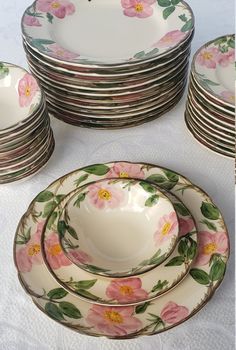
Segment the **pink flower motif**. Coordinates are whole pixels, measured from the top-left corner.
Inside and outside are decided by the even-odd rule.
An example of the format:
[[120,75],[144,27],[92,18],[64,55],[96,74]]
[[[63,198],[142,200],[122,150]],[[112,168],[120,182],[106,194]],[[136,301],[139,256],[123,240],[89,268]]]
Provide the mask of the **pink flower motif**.
[[212,255],[217,253],[222,254],[226,253],[228,249],[228,241],[227,236],[225,232],[211,233],[207,231],[203,231],[198,234],[199,243],[198,252],[198,256],[196,260],[196,266],[202,266],[208,264],[210,260]]
[[37,10],[40,11],[48,13],[49,13],[61,19],[65,18],[65,16],[70,15],[71,15],[75,12],[75,8],[74,4],[67,0],[39,0],[36,2]]
[[28,107],[31,103],[36,94],[39,91],[39,87],[36,80],[31,74],[27,73],[26,73],[23,78],[19,81],[18,88],[19,99],[19,103],[21,107]]
[[175,30],[170,32],[169,32],[156,43],[152,46],[154,47],[163,48],[172,47],[179,43],[179,42],[183,40],[183,39],[186,35],[186,33],[182,32],[179,30]]
[[41,23],[40,23],[38,18],[34,16],[25,15],[23,21],[24,24],[28,26],[30,26],[41,27],[42,26]]
[[92,258],[86,253],[83,251],[79,249],[77,250],[73,249],[72,251],[72,248],[69,252],[68,256],[72,259],[71,260],[77,264],[87,264],[92,262]]
[[47,48],[50,52],[51,57],[53,57],[61,59],[72,60],[79,57],[79,55],[71,52],[61,47],[57,44],[56,43],[54,44],[48,45]]
[[122,7],[124,8],[124,14],[127,16],[132,17],[145,18],[150,17],[153,13],[153,8],[150,6],[156,2],[156,0],[121,0]]
[[218,55],[219,53],[217,48],[206,48],[202,50],[201,51],[198,55],[196,61],[199,65],[204,66],[211,69],[215,69],[217,65],[218,59]]
[[189,311],[187,307],[183,306],[181,306],[173,302],[168,302],[161,312],[161,317],[164,322],[169,324],[173,324],[178,323],[188,317],[189,313]]
[[186,220],[182,218],[179,218],[179,236],[184,236],[189,233],[193,231],[192,230],[195,228],[195,224],[193,220],[193,219],[190,218]]
[[59,241],[58,234],[54,233],[52,233],[45,241],[45,245],[46,257],[49,264],[52,269],[58,269],[64,266],[68,266],[72,264],[72,262],[67,258],[62,249]]
[[39,265],[43,263],[43,261],[41,251],[41,242],[40,244],[41,238],[42,230],[44,226],[44,222],[42,222],[38,224],[36,232],[31,237],[28,243],[23,247],[16,251],[16,261],[19,271],[23,273],[30,272],[32,269],[33,265]]
[[218,62],[221,66],[225,67],[229,66],[229,65],[234,63],[235,59],[235,50],[233,49],[229,49],[229,51],[225,53],[223,53],[219,52],[218,57]]
[[230,103],[235,104],[235,94],[229,91],[223,91],[221,94],[221,95],[224,99],[225,100]]
[[122,162],[118,163],[117,163],[112,167],[107,175],[108,178],[132,178],[143,179],[145,176],[144,171],[142,170],[140,165],[136,164],[129,164]]
[[90,200],[93,205],[99,209],[103,209],[107,207],[110,208],[114,209],[114,208],[118,207],[124,198],[124,194],[122,190],[117,189],[114,185],[110,185],[106,182],[102,182],[100,183],[94,184],[88,187],[88,191],[89,191],[88,195]]
[[123,336],[131,334],[138,331],[142,328],[142,322],[137,318],[133,316],[134,311],[134,307],[109,307],[96,305],[92,305],[94,306],[89,310],[86,320],[88,324],[96,328],[100,332],[107,335],[114,336]]
[[166,240],[170,238],[170,236],[175,235],[177,235],[178,231],[178,220],[175,212],[173,211],[168,215],[164,215],[159,221],[157,230],[154,236],[155,241],[157,246]]
[[148,293],[143,289],[142,288],[142,283],[140,278],[129,278],[125,279],[117,279],[112,281],[107,288],[106,293],[107,297],[113,300],[117,300],[117,301],[122,303],[127,302],[132,302],[141,301],[147,299],[148,295]]

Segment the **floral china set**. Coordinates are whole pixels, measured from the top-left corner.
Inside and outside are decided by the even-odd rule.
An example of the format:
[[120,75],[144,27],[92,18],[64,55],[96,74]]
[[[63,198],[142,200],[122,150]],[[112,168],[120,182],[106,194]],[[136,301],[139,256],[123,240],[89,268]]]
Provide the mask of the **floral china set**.
[[235,158],[235,35],[228,35],[216,39],[208,43],[195,54],[192,65],[189,88],[188,98],[185,117],[187,126],[192,135],[203,145],[216,152],[222,155]]
[[14,245],[14,256],[20,282],[39,310],[58,323],[82,334],[119,339],[133,338],[144,335],[153,335],[170,329],[186,321],[198,312],[211,298],[223,280],[229,255],[229,239],[224,220],[219,210],[206,193],[186,178],[176,172],[151,164],[123,162],[115,162],[106,164],[96,164],[82,168],[60,178],[43,191],[37,195],[22,218],[17,229]]

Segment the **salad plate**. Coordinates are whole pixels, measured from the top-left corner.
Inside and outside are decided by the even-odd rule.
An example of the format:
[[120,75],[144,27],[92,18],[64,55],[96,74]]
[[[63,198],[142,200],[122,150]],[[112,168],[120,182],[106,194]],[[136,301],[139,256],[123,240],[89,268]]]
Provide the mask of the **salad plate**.
[[[94,65],[113,65],[138,63],[143,60],[152,60],[159,56],[167,55],[176,46],[184,41],[194,27],[194,21],[192,12],[189,6],[183,1],[170,1],[165,4],[161,1],[138,2],[115,0],[111,2],[107,0],[101,0],[98,4],[85,0],[71,0],[66,3],[60,0],[54,1],[37,0],[25,11],[22,21],[22,31],[24,39],[33,49],[52,61],[68,63],[72,66],[81,65],[89,66]],[[93,22],[93,30],[89,24]],[[96,32],[96,42],[94,38],[94,32]],[[76,31],[77,35],[73,36]]]
[[[144,335],[151,335],[166,331],[189,319],[204,307],[209,301],[223,280],[229,255],[229,239],[226,226],[220,211],[205,192],[181,175],[156,165],[125,162],[114,162],[112,163],[91,165],[73,172],[59,179],[38,195],[32,203],[20,222],[16,233],[14,247],[14,257],[20,280],[25,289],[31,296],[34,302],[42,312],[66,327],[83,334],[94,336],[105,336],[110,338],[121,339],[133,338]],[[159,186],[162,190],[168,190],[179,198],[192,214],[196,222],[198,241],[198,256],[187,277],[171,291],[150,302],[144,302],[131,306],[102,305],[92,304],[81,299],[65,290],[52,276],[44,263],[40,243],[45,222],[52,211],[68,193],[90,182],[110,178],[120,178],[124,172],[131,178],[138,178]],[[129,286],[133,293],[139,293],[142,288],[140,281],[135,283],[130,282]],[[64,263],[59,249],[55,249],[57,264],[62,267]],[[185,222],[185,232],[191,232],[190,222]],[[55,214],[47,225],[52,227],[57,218]],[[81,288],[89,292],[91,285],[81,284]],[[117,288],[117,298],[120,292]]]

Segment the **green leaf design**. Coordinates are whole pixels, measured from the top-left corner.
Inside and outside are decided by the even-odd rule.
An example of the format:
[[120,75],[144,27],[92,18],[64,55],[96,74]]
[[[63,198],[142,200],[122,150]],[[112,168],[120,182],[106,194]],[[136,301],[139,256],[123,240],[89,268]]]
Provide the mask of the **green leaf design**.
[[100,273],[104,272],[108,272],[111,270],[101,268],[93,265],[86,265],[87,267],[90,271],[91,272],[97,273],[102,272]]
[[107,166],[103,164],[99,164],[97,165],[89,166],[83,169],[84,171],[84,172],[95,175],[100,176],[102,176],[106,174],[110,171],[110,168]]
[[30,241],[31,237],[31,229],[30,227],[27,231],[20,234],[18,234],[18,236],[20,239],[21,240],[17,240],[16,243],[18,245],[24,245],[28,243]]
[[172,5],[177,5],[183,0],[171,0]]
[[148,263],[145,265],[152,265],[156,264],[161,260],[159,259],[163,259],[163,256],[160,256],[161,252],[161,249],[159,249],[152,257],[151,259],[145,261]]
[[58,205],[65,197],[65,195],[58,195],[55,197],[55,201],[57,202]]
[[42,192],[37,196],[35,201],[38,202],[40,202],[41,203],[50,201],[54,196],[54,194],[52,192],[48,191],[44,191]]
[[208,228],[209,229],[216,232],[217,230],[217,228],[215,224],[210,222],[206,219],[205,219],[201,221],[201,223],[206,225]]
[[46,303],[45,307],[45,311],[49,316],[58,321],[60,321],[65,320],[62,312],[57,305],[54,304],[50,302]]
[[56,288],[58,289],[54,289],[50,291],[47,295],[50,299],[52,299],[56,300],[61,299],[68,295],[68,291],[67,293],[63,288]]
[[0,79],[2,79],[6,77],[9,73],[9,68],[7,67],[2,63],[0,63]]
[[167,7],[163,12],[163,18],[166,19],[174,12],[176,8],[174,7],[176,6],[169,6],[171,7]]
[[156,0],[158,1],[158,5],[162,7],[167,7],[171,5],[171,0]]
[[152,194],[156,193],[157,189],[155,187],[148,183],[143,181],[142,181],[139,183],[142,188],[147,192],[150,193],[154,193]]
[[210,278],[208,274],[204,271],[200,269],[194,268],[190,270],[190,274],[195,281],[200,284],[205,285],[209,285],[210,283]]
[[173,203],[173,205],[178,214],[180,214],[182,216],[189,216],[190,214],[189,210],[181,203]]
[[88,280],[76,282],[73,283],[73,286],[77,289],[82,289],[86,290],[91,288],[96,284],[97,280],[97,279],[93,280],[89,280],[88,282]]
[[76,187],[79,187],[81,183],[82,183],[88,179],[89,175],[87,174],[82,175],[79,179],[78,178],[75,182]]
[[184,22],[187,22],[188,20],[185,14],[183,14],[179,16],[180,20]]
[[145,313],[147,309],[151,304],[151,302],[146,302],[142,304],[141,304],[137,306],[136,305],[135,312],[136,314],[140,314]]
[[96,301],[100,300],[100,298],[91,293],[86,290],[82,289],[78,289],[77,291],[76,289],[76,293],[79,295],[91,300]]
[[47,218],[51,213],[56,206],[58,204],[54,201],[50,202],[49,202],[45,205],[43,214],[43,218]]
[[212,204],[211,203],[203,202],[201,207],[201,211],[205,218],[212,220],[218,220],[220,216],[220,213],[217,207],[216,207]]
[[35,47],[40,50],[44,51],[48,51],[48,48],[45,48],[45,45],[50,45],[55,44],[55,42],[51,40],[43,39],[34,39],[32,40],[31,41],[31,45]]
[[82,317],[81,313],[78,308],[73,305],[72,303],[66,302],[60,302],[59,305],[60,311],[65,315],[68,317],[75,319],[81,319]]
[[165,266],[167,267],[176,266],[180,266],[185,262],[185,258],[182,256],[177,256],[175,257],[168,262]]
[[213,264],[210,270],[210,271],[209,275],[212,282],[216,281],[221,280],[224,276],[226,268],[226,265],[222,259],[217,259]]
[[46,14],[48,21],[48,22],[52,24],[53,23],[53,19],[54,19],[53,15],[50,14],[52,13],[47,13],[47,16]]
[[188,246],[188,240],[186,239],[182,239],[179,244],[178,247],[178,252],[181,256],[185,257],[187,256]]
[[158,48],[154,48],[154,49],[147,53],[145,53],[145,58],[148,58],[153,56],[159,52],[159,49]]
[[228,46],[234,49],[235,47],[235,39],[231,38],[230,38],[227,43],[228,43]]
[[74,228],[70,226],[67,226],[67,230],[70,235],[75,239],[78,240],[78,236]]
[[65,221],[59,221],[57,227],[58,232],[61,238],[64,237],[67,229],[67,223],[66,225]]
[[159,185],[160,184],[161,184],[165,183],[167,179],[162,175],[156,174],[155,176],[155,174],[150,176],[145,180]]
[[140,59],[142,58],[145,57],[145,51],[140,51],[142,52],[139,52],[133,56],[135,57],[133,58]]
[[153,196],[149,197],[145,203],[145,206],[150,207],[152,207],[157,204],[159,200],[159,196],[157,195],[151,195]]
[[50,229],[51,229],[52,225],[54,224],[56,219],[57,219],[57,212],[54,211],[49,218],[49,219],[47,223],[47,228]]
[[81,203],[85,200],[86,196],[87,193],[81,193],[77,198],[76,202],[75,200],[74,206],[78,206],[76,207],[80,208]]
[[176,175],[178,174],[172,172],[168,170],[165,170],[164,172],[167,178],[171,181],[177,183],[179,180],[179,175]]
[[193,22],[192,19],[189,19],[183,26],[181,29],[182,32],[186,32],[190,30],[193,26]]
[[164,290],[162,289],[170,283],[166,280],[163,281],[159,280],[158,282],[153,288],[151,292],[153,293],[159,291]]
[[[168,177],[163,176],[164,175],[154,174],[152,175],[147,178],[146,181],[148,181],[151,183],[157,184],[160,188],[167,190],[170,190],[175,187],[179,179],[178,175],[174,174],[167,170],[166,175],[167,176],[168,173]],[[175,178],[175,182],[174,180]]]
[[190,237],[189,239],[190,245],[187,251],[187,258],[192,260],[193,259],[196,257],[197,253],[197,242],[195,241]]

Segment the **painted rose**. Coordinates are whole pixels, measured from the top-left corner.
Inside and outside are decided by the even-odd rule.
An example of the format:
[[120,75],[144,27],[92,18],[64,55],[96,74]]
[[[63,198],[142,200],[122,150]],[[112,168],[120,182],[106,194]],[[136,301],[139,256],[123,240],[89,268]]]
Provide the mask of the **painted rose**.
[[189,233],[192,232],[195,227],[195,223],[194,223],[193,219],[190,218],[188,219],[179,218],[179,234],[181,237],[184,236]]
[[171,212],[169,215],[165,215],[159,220],[158,225],[157,231],[155,233],[154,238],[157,246],[166,240],[170,238],[170,236],[177,234],[178,230],[178,220],[175,212]]
[[56,44],[52,44],[46,47],[50,51],[50,55],[53,57],[61,59],[72,60],[79,57],[79,55],[69,51],[61,47],[58,44],[54,43]]
[[121,0],[122,7],[124,8],[124,11],[123,11],[126,16],[131,17],[145,18],[150,17],[153,13],[153,7],[150,5],[154,5],[152,4],[156,3],[156,0]]
[[109,285],[107,288],[106,293],[107,297],[111,299],[112,300],[117,300],[117,301],[122,303],[127,302],[133,302],[145,300],[148,296],[148,293],[143,289],[142,288],[142,283],[140,278],[128,278],[126,279],[121,279],[113,280]]
[[64,266],[68,266],[72,264],[72,263],[65,255],[60,245],[59,238],[58,240],[58,236],[56,233],[52,233],[45,241],[45,248],[47,260],[49,264],[52,269],[58,269]]
[[108,307],[96,305],[92,305],[94,306],[89,310],[86,320],[88,324],[96,329],[103,334],[114,336],[124,336],[136,332],[142,328],[142,322],[137,318],[133,316],[134,311],[134,307]]
[[25,15],[23,20],[23,24],[29,26],[41,27],[42,26],[41,23],[40,23],[38,18],[34,16]]
[[109,208],[113,208],[111,209],[118,207],[123,200],[124,199],[124,195],[123,191],[118,189],[113,186],[106,183],[97,183],[99,184],[94,184],[88,187],[88,192],[89,190],[88,196],[90,200],[90,201],[96,208],[100,209]]
[[183,39],[186,35],[185,33],[180,31],[181,30],[175,30],[168,33],[163,37],[156,43],[152,46],[154,47],[163,48],[172,47],[176,45],[178,43],[183,40]]
[[223,254],[227,252],[228,248],[228,241],[227,236],[225,232],[211,233],[207,231],[203,231],[198,234],[199,243],[199,247],[198,249],[199,253],[195,264],[197,266],[202,266],[208,264],[210,260],[212,255],[217,253],[219,254]]
[[181,306],[173,302],[168,302],[161,312],[161,317],[164,322],[169,324],[171,325],[179,322],[183,320],[188,317],[189,313],[189,311],[187,307],[183,306]]
[[32,270],[33,265],[38,265],[42,264],[43,261],[41,253],[41,242],[40,244],[42,230],[44,225],[44,221],[38,224],[35,234],[31,235],[31,237],[28,243],[23,247],[16,251],[16,261],[19,271],[24,273],[29,272]]
[[38,11],[43,11],[41,12],[49,13],[61,19],[65,18],[68,15],[72,15],[75,11],[75,7],[73,3],[67,0],[38,0],[36,3],[36,7]]
[[31,74],[27,73],[26,73],[23,78],[19,81],[18,88],[19,99],[19,103],[21,107],[28,107],[31,103],[36,94],[39,91],[39,87],[36,80]]
[[107,175],[108,178],[132,178],[143,179],[145,176],[144,172],[139,164],[129,164],[121,162],[114,164],[114,165],[111,169]]
[[72,251],[72,248],[69,252],[68,256],[72,259],[71,260],[78,264],[79,263],[83,264],[87,264],[92,262],[92,258],[86,253],[79,249],[77,250],[73,249]]
[[235,94],[229,91],[223,91],[221,94],[221,95],[224,99],[225,100],[230,103],[233,104],[235,103]]
[[229,65],[234,63],[235,59],[235,50],[233,49],[229,49],[229,51],[225,53],[223,53],[219,52],[218,57],[218,62],[221,66],[225,67],[229,66]]
[[208,48],[201,50],[201,51],[198,55],[196,61],[199,65],[204,66],[210,69],[215,69],[217,65],[218,59],[218,55],[219,53],[217,48]]

